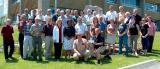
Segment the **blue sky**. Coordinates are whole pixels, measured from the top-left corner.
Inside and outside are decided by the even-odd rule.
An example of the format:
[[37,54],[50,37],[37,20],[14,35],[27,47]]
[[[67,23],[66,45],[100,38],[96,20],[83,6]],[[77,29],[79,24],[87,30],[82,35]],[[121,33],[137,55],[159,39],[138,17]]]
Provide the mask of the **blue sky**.
[[0,0],[0,6],[3,5],[3,0]]

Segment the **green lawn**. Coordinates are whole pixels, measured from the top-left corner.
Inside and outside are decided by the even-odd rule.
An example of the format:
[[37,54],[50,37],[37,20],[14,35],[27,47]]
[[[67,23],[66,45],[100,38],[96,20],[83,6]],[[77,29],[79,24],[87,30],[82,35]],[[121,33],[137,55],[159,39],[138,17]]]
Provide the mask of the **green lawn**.
[[[126,57],[122,55],[114,55],[113,54],[112,59],[111,61],[105,60],[107,59],[103,60],[103,61],[101,65],[95,65],[94,62],[95,64],[95,59],[90,60],[90,62],[86,63],[85,62],[79,63],[74,62],[76,61],[68,60],[69,61],[62,59],[58,62],[54,61],[54,59],[50,61],[45,61],[47,60],[43,61],[45,62],[39,63],[35,61],[31,61],[27,60],[18,59],[20,57],[17,53],[18,51],[17,49],[14,55],[17,59],[16,60],[6,63],[4,59],[3,53],[0,53],[0,69],[14,69],[12,68],[17,69],[117,69],[117,68],[125,66],[136,63],[147,60],[154,59],[160,60],[160,32],[157,32],[155,37],[154,44],[153,53],[149,53],[147,56],[143,56],[135,57],[134,56]],[[17,35],[18,37],[17,29],[14,30],[16,30],[14,34],[13,33],[15,41],[17,41]],[[2,37],[0,37],[0,45],[2,45]]]

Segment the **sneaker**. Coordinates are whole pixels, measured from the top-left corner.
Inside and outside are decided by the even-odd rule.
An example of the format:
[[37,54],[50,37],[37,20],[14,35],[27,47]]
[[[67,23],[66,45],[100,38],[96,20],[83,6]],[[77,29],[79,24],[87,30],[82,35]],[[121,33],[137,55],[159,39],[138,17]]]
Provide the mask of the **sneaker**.
[[137,52],[135,52],[135,56],[138,56]]
[[97,60],[96,64],[100,64],[100,60]]

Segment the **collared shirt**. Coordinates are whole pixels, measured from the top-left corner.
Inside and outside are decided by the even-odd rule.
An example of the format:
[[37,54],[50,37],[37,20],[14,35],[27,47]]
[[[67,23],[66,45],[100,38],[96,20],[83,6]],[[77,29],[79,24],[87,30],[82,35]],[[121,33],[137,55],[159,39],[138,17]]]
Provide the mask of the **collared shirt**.
[[75,26],[76,33],[80,33],[84,35],[85,35],[85,32],[88,31],[87,25],[83,23],[79,24],[81,23],[77,23]]
[[53,25],[46,24],[43,29],[43,34],[44,32],[45,36],[53,36]]
[[118,16],[117,17],[117,12],[115,11],[111,11],[113,12],[109,11],[106,13],[106,17],[109,22],[111,19],[115,19],[113,20],[116,21],[116,19]]
[[[100,34],[97,36],[96,37],[94,42],[99,43],[103,42],[102,43],[104,42],[104,37],[100,36],[102,35]],[[95,45],[94,48],[96,49],[100,47],[101,46],[103,45]]]
[[90,25],[90,24],[92,20],[92,15],[86,15],[84,16],[86,20],[86,25]]
[[24,33],[24,35],[26,35],[30,36],[31,35],[30,30],[30,29],[32,25],[32,24],[27,23],[24,27],[23,29]]
[[2,27],[1,33],[3,37],[3,40],[8,41],[13,41],[13,36],[12,35],[14,32],[13,27],[9,25]]
[[42,35],[41,34],[43,30],[42,26],[40,25],[42,24],[35,25],[37,24],[33,24],[31,27],[30,31],[32,36],[38,37]]
[[103,22],[100,22],[99,25],[100,31],[104,31],[106,28],[107,24]]

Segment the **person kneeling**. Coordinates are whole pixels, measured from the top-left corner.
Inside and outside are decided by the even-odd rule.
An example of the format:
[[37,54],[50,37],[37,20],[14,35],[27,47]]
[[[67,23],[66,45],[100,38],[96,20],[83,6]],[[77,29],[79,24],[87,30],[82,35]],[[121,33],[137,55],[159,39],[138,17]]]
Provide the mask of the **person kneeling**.
[[86,48],[88,48],[87,41],[84,37],[83,39],[82,36],[80,33],[77,33],[77,39],[75,39],[73,43],[73,47],[74,51],[73,58],[78,61],[81,59],[85,59],[83,60],[87,61],[90,55],[90,51]]
[[96,56],[97,62],[97,64],[100,64],[100,61],[102,57],[101,58],[101,53],[102,53],[106,50],[106,46],[104,46],[104,37],[102,37],[100,33],[100,29],[99,28],[95,28],[95,33],[96,37],[93,44],[94,46],[94,52]]

